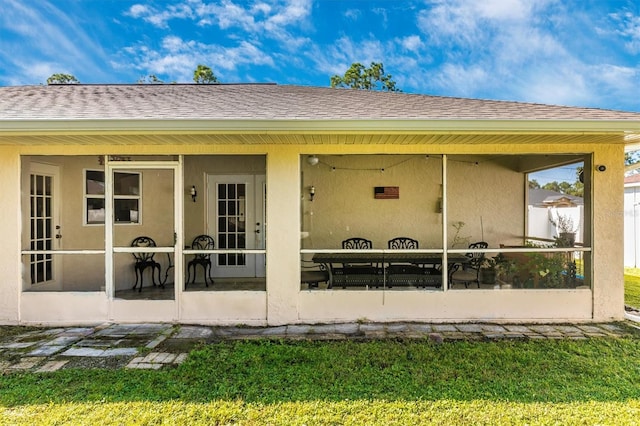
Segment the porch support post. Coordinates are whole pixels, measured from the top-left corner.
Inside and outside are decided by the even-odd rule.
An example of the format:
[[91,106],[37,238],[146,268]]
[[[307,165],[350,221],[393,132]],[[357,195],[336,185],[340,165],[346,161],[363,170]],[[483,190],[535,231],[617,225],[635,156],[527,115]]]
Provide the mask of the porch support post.
[[267,227],[266,244],[266,278],[267,300],[267,324],[272,325],[295,324],[298,320],[298,296],[300,288],[300,192],[300,171],[299,154],[289,147],[278,147],[268,151],[267,159],[267,171],[266,175],[267,185],[266,218]]
[[[624,200],[623,187],[624,165],[624,145],[608,145],[595,149],[592,165],[585,162],[585,167],[590,167],[590,174],[585,169],[585,176],[591,175],[593,179],[589,182],[585,182],[585,191],[591,184],[593,197],[591,205],[593,209],[592,261],[593,269],[593,320],[600,321],[622,320],[624,316],[624,276],[623,272],[624,244]],[[597,165],[606,165],[606,171],[595,171]],[[585,215],[590,214],[585,209]],[[586,261],[585,268],[589,266]]]
[[4,241],[0,246],[0,275],[3,279],[0,288],[0,324],[16,324],[19,320],[19,300],[22,287],[22,280],[21,271],[22,265],[20,253],[21,247],[21,198],[20,157],[17,149],[10,147],[0,147],[0,181],[4,185],[0,193],[0,203],[3,207],[0,211],[0,233]]

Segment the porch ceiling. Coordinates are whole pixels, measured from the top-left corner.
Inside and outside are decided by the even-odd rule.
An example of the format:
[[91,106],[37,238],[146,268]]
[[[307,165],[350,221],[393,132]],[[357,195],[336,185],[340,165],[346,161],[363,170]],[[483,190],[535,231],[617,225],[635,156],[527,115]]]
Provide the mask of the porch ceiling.
[[482,134],[441,132],[379,133],[215,133],[217,134],[196,132],[186,133],[150,133],[128,134],[108,133],[98,134],[94,132],[85,134],[76,132],[57,132],[52,134],[40,133],[26,135],[17,133],[4,134],[0,133],[0,145],[114,145],[118,146],[145,145],[172,145],[176,146],[187,145],[436,145],[467,144],[471,145],[514,144],[547,144],[560,145],[583,144],[626,144],[625,135],[618,133],[573,133],[569,134],[557,133],[547,134],[509,133]]

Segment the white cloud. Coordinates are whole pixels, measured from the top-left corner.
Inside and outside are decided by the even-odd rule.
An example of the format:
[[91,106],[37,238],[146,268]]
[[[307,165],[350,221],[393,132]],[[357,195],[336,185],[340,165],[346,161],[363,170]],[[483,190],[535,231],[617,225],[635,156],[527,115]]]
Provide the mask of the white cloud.
[[0,52],[13,52],[9,54],[3,54],[2,59],[7,62],[6,67],[12,70],[13,76],[11,83],[26,84],[43,83],[51,74],[63,72],[75,75],[82,82],[85,76],[95,78],[107,78],[103,65],[106,59],[106,54],[103,49],[87,31],[70,12],[55,7],[53,3],[42,1],[35,4],[14,0],[4,0],[0,17],[0,26],[4,34],[0,41]]
[[176,36],[168,36],[163,39],[159,50],[151,49],[146,45],[131,46],[126,49],[133,66],[140,71],[142,75],[151,74],[159,76],[166,76],[178,82],[191,82],[193,75],[193,71],[198,64],[213,64],[212,69],[217,77],[224,77],[226,72],[235,73],[239,67],[247,65],[260,65],[274,67],[273,57],[262,51],[260,47],[248,41],[242,41],[234,47],[225,47],[214,44],[206,44],[192,40],[186,41]]
[[616,29],[616,33],[622,36],[626,41],[625,46],[630,53],[635,54],[640,53],[640,17],[630,12],[626,12],[622,13],[614,13],[609,16],[618,24],[618,28]]
[[417,34],[412,36],[408,36],[400,39],[399,43],[404,49],[409,51],[416,52],[423,48],[424,44],[421,39]]
[[361,10],[357,9],[348,9],[344,14],[345,18],[349,19],[350,20],[355,21],[359,20],[362,14]]
[[159,11],[143,5],[133,5],[126,14],[137,19],[141,19],[159,28],[167,28],[170,20],[193,20],[199,26],[215,25],[222,29],[239,29],[254,34],[267,33],[277,39],[287,39],[292,38],[283,36],[289,27],[298,27],[304,24],[311,14],[312,0],[289,0],[279,1],[275,0],[258,2],[254,4],[248,5],[244,2],[237,3],[232,0],[223,0],[216,2],[205,2],[201,0],[184,0]]
[[131,6],[127,14],[135,18],[138,18],[152,13],[150,9],[147,5],[136,4],[136,5]]

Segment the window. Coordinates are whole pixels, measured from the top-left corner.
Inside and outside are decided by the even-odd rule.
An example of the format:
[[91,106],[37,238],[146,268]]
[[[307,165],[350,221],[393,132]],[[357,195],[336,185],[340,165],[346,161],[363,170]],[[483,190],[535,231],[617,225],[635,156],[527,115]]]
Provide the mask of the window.
[[[135,224],[140,223],[141,179],[140,173],[132,172],[115,172],[113,184],[114,204],[114,222],[121,224]],[[105,220],[105,184],[104,171],[94,170],[85,170],[84,201],[85,210],[84,219],[84,223],[88,225],[97,224],[104,224]]]

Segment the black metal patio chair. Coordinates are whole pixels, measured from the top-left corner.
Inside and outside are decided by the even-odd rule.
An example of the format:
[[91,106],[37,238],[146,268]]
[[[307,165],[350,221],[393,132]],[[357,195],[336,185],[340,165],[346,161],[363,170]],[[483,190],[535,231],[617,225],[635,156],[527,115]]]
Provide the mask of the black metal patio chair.
[[[471,284],[475,282],[480,289],[480,282],[479,275],[481,266],[484,260],[485,254],[482,252],[470,252],[465,255],[469,258],[469,262],[462,264],[460,268],[451,275],[451,284],[461,283],[464,284],[466,289]],[[476,242],[469,245],[468,249],[484,249],[488,248],[488,243],[484,242]]]
[[[198,265],[202,267],[206,287],[210,286],[208,282],[215,283],[211,277],[211,270],[212,266],[211,257],[211,253],[195,253],[193,259],[190,260],[187,265],[187,278],[185,282],[185,288],[190,283],[191,277],[191,270],[193,269],[193,283],[195,283],[196,275],[196,268]],[[215,241],[210,235],[203,234],[194,238],[191,245],[191,250],[215,250]]]
[[[158,283],[164,289],[164,284],[161,280],[160,276],[161,266],[154,258],[155,253],[151,252],[136,252],[132,254],[135,260],[134,267],[136,277],[136,281],[133,287],[134,291],[139,283],[139,292],[141,292],[143,285],[143,276],[144,272],[147,268],[151,268],[151,275],[153,286],[157,286],[154,273],[157,271]],[[149,247],[156,247],[155,241],[151,238],[147,236],[139,236],[134,239],[131,244],[131,247],[136,247],[140,248]]]

